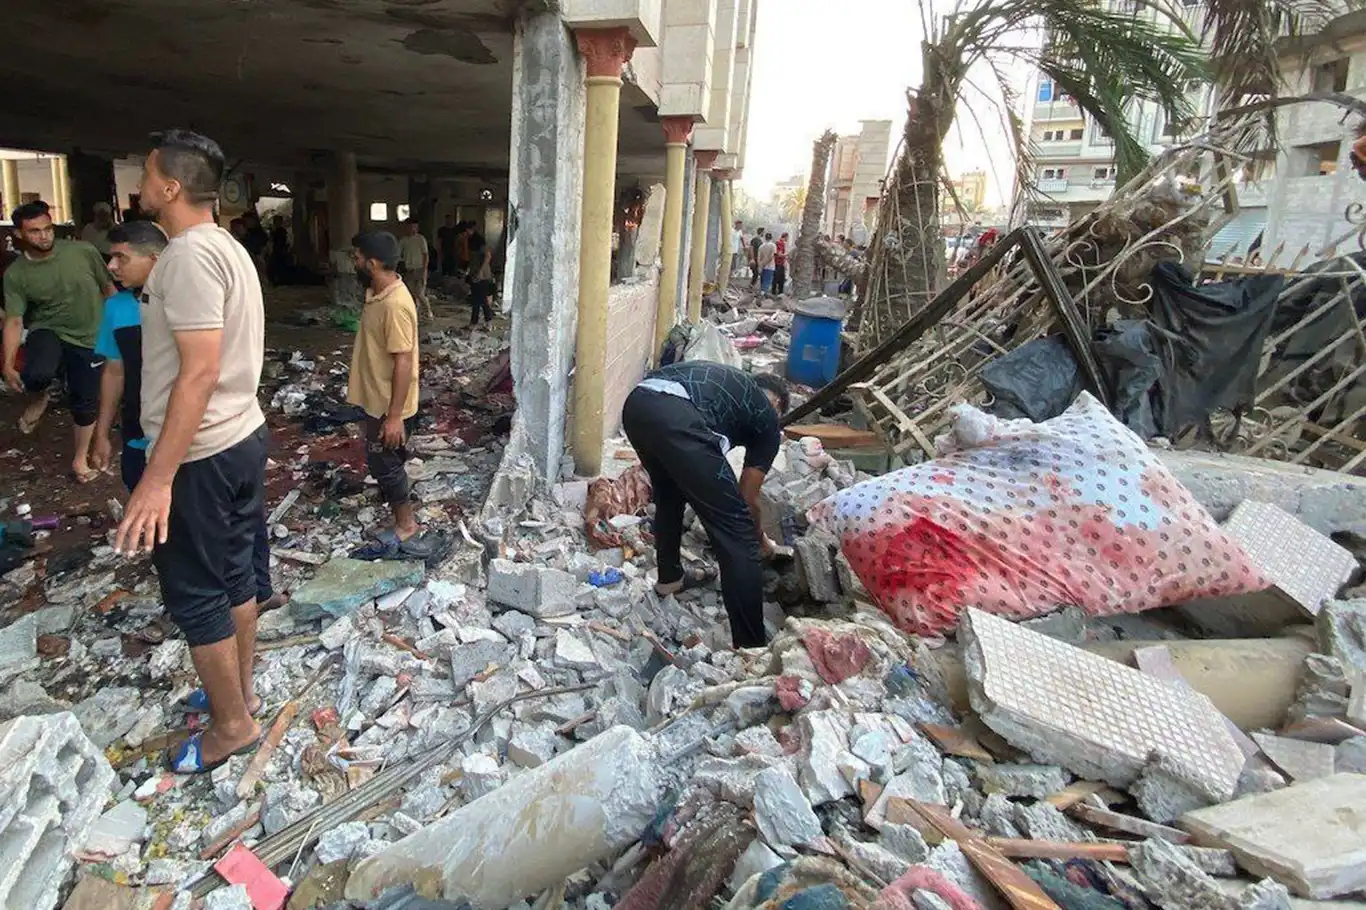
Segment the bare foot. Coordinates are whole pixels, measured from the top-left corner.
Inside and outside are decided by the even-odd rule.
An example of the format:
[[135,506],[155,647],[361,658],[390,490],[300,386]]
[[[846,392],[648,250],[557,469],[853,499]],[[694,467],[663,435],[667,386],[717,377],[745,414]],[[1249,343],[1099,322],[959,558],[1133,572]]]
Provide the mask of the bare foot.
[[248,725],[232,726],[213,722],[204,734],[202,740],[201,762],[206,766],[214,764],[223,758],[259,740],[262,734],[260,725],[253,721]]
[[281,592],[274,594],[267,600],[258,604],[258,612],[262,613],[281,608],[289,603],[290,597],[288,593]]
[[26,435],[31,434],[36,428],[47,408],[49,403],[49,397],[45,391],[34,397],[23,411],[19,421],[19,429]]
[[72,475],[78,484],[86,484],[99,477],[101,472],[92,468],[83,460],[78,459],[73,461],[72,466]]

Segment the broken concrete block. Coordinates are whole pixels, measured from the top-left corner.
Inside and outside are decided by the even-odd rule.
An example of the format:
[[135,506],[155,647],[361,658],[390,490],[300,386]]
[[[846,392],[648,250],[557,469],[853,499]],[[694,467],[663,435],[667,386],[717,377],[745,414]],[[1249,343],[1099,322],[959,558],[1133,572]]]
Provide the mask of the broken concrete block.
[[130,799],[118,803],[94,821],[84,841],[82,848],[83,853],[95,854],[109,858],[119,856],[135,845],[143,842],[148,818],[147,810]]
[[203,910],[255,910],[247,888],[242,883],[216,889],[207,894],[203,901]]
[[16,679],[0,692],[0,723],[20,716],[49,714],[68,711],[72,708],[69,703],[52,698],[42,686],[25,679]]
[[1335,772],[1340,773],[1349,773],[1366,774],[1366,737],[1355,737],[1338,744],[1335,748]]
[[148,657],[148,671],[153,680],[159,680],[185,669],[189,656],[189,644],[183,639],[168,639],[153,649]]
[[0,847],[5,861],[0,870],[0,906],[50,910],[57,905],[58,895],[72,867],[73,853],[80,849],[109,796],[116,775],[101,752],[92,744],[71,712],[39,717],[19,717],[0,726]]
[[347,898],[371,900],[392,885],[420,882],[447,897],[467,900],[477,907],[505,907],[525,896],[560,884],[566,877],[627,847],[654,818],[665,792],[658,766],[659,758],[649,741],[628,728],[616,727],[541,766],[517,776],[501,788],[458,809],[442,819],[361,862],[345,886]]
[[1253,733],[1252,738],[1271,762],[1289,777],[1293,783],[1333,775],[1335,768],[1335,748],[1331,745],[1259,733]]
[[486,597],[490,603],[517,610],[537,618],[545,618],[570,614],[577,611],[575,600],[579,582],[569,573],[546,567],[496,558],[489,565]]
[[919,830],[910,825],[886,823],[881,828],[881,842],[884,847],[910,864],[921,864],[929,857],[929,848]]
[[1325,653],[1340,660],[1344,665],[1366,673],[1366,600],[1347,601],[1333,601],[1325,605],[1316,620],[1320,649]]
[[1092,840],[1094,836],[1087,828],[1070,819],[1049,803],[1038,802],[1031,804],[1015,803],[1015,819],[1018,826],[1029,839],[1059,842],[1082,842]]
[[27,614],[0,630],[0,671],[19,666],[34,659],[37,655],[38,622],[34,614]]
[[1155,754],[1133,785],[1129,789],[1143,814],[1149,819],[1160,824],[1169,824],[1188,812],[1210,805],[1213,801],[1203,791],[1192,785],[1161,754]]
[[313,578],[291,592],[290,609],[298,618],[309,620],[325,615],[340,617],[379,597],[405,587],[420,585],[426,572],[423,562],[389,560],[365,561],[337,557],[319,568]]
[[508,666],[516,658],[516,647],[504,641],[481,640],[453,647],[450,652],[450,662],[453,685],[462,688],[491,665]]
[[832,535],[814,531],[792,542],[796,566],[804,588],[812,600],[821,603],[833,603],[843,599],[834,563],[834,555],[838,548],[838,543]]
[[511,641],[516,641],[523,633],[534,632],[537,620],[528,614],[515,610],[507,610],[493,617],[491,624],[495,630]]
[[507,749],[508,758],[524,768],[534,768],[544,764],[554,757],[562,741],[551,725],[533,726],[514,722]]
[[130,730],[137,720],[141,695],[138,689],[129,687],[104,687],[97,690],[93,695],[74,706],[72,712],[94,745],[102,749],[112,744]]
[[797,721],[797,728],[805,749],[799,761],[799,778],[803,791],[813,805],[818,806],[853,794],[853,788],[838,768],[839,755],[847,750],[848,736],[852,719],[847,713],[836,711],[812,711],[800,715]]
[[1293,722],[1313,717],[1337,718],[1345,714],[1349,704],[1351,685],[1342,661],[1329,655],[1314,653],[1306,656],[1296,692],[1295,702],[1286,713],[1286,721]]
[[584,669],[599,668],[600,664],[590,644],[565,628],[556,633],[554,641],[554,659],[557,665],[573,669]]
[[992,764],[978,763],[976,767],[976,775],[979,786],[987,794],[999,793],[1009,797],[1026,797],[1042,799],[1065,788],[1071,779],[1063,768],[1053,765],[1005,763]]
[[338,650],[356,636],[357,632],[353,616],[349,614],[342,616],[331,622],[322,630],[319,636],[320,643],[329,650]]
[[1292,910],[1290,895],[1285,886],[1271,879],[1264,879],[1246,888],[1237,898],[1237,910]]
[[1237,859],[1239,865],[1256,875],[1273,877],[1301,896],[1320,900],[1350,893],[1366,887],[1366,789],[1366,774],[1337,774],[1193,812],[1178,821],[1202,845],[1228,848]]
[[1131,867],[1149,899],[1164,910],[1237,910],[1237,901],[1225,893],[1214,879],[1191,861],[1179,847],[1158,839],[1151,839],[1128,849]]
[[925,865],[943,875],[978,902],[984,910],[1004,910],[1007,906],[989,880],[977,871],[955,841],[947,840],[932,849]]
[[796,846],[809,843],[822,836],[823,832],[819,821],[796,781],[785,768],[769,768],[756,775],[754,800],[755,820],[760,834],[767,843],[776,846]]
[[1221,527],[1238,542],[1274,586],[1266,591],[1225,599],[1197,601],[1182,608],[1183,614],[1212,636],[1233,638],[1272,635],[1298,618],[1316,616],[1326,602],[1331,601],[1357,568],[1356,559],[1349,551],[1274,505],[1253,501],[1240,503]]
[[462,759],[460,765],[462,774],[461,786],[468,800],[475,800],[499,788],[507,780],[507,773],[494,758],[484,753],[476,753]]
[[1209,699],[1193,691],[1182,690],[1136,670],[1019,627],[1001,618],[970,608],[959,631],[972,706],[990,728],[1039,762],[1061,765],[1080,777],[1126,787],[1135,781],[1154,752],[1163,756],[1173,772],[1214,802],[1233,796],[1245,758]]
[[337,825],[321,833],[315,848],[315,855],[318,862],[324,864],[348,860],[364,845],[370,840],[369,829],[365,822],[353,821]]

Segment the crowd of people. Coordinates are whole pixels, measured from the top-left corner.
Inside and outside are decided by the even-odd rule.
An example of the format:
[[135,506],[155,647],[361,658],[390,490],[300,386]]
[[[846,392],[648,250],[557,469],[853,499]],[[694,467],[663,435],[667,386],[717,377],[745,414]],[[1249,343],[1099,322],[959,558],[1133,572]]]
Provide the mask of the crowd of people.
[[732,231],[732,256],[730,265],[732,277],[740,272],[742,261],[746,264],[750,275],[750,286],[766,296],[781,296],[786,289],[790,234],[782,231],[775,241],[773,231],[758,228],[752,232],[746,232],[742,221],[735,220]]
[[[151,554],[166,611],[185,636],[202,686],[186,698],[186,709],[210,715],[212,724],[166,754],[167,765],[177,773],[202,774],[255,747],[261,735],[252,676],[258,612],[283,602],[270,588],[264,482],[269,434],[257,394],[264,361],[264,309],[258,256],[274,242],[255,219],[225,230],[216,215],[225,158],[217,143],[191,131],[158,133],[142,170],[138,218],[115,224],[102,211],[84,239],[57,239],[49,205],[28,202],[11,213],[20,252],[4,275],[3,378],[10,389],[26,398],[19,429],[35,433],[57,380],[62,380],[75,428],[71,469],[76,482],[87,482],[113,466],[113,427],[119,426],[119,470],[130,494],[112,543],[124,555]],[[416,302],[399,273],[407,253],[398,237],[373,231],[352,238],[354,275],[367,292],[352,355],[347,399],[365,412],[366,463],[393,515],[392,525],[372,530],[356,558],[426,557],[437,543],[418,525],[405,466],[408,425],[417,411],[419,376]]]

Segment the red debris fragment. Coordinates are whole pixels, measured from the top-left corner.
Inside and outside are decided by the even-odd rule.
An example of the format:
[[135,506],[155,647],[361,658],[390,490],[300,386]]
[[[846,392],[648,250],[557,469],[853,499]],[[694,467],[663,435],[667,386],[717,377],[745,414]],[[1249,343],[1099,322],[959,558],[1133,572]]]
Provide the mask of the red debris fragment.
[[809,700],[813,688],[810,681],[794,675],[785,675],[778,678],[775,685],[776,694],[783,709],[787,711],[795,711],[805,706]]
[[871,651],[863,641],[853,634],[835,635],[823,629],[809,629],[803,636],[803,641],[821,678],[831,684],[837,684],[861,672],[871,655]]
[[320,731],[331,725],[339,724],[340,719],[338,710],[334,707],[317,708],[311,713],[310,718],[315,728]]
[[882,891],[877,902],[874,906],[875,910],[913,910],[917,905],[912,898],[916,890],[930,891],[940,897],[954,910],[984,910],[980,903],[939,872],[926,866],[916,865],[909,868],[907,872]]
[[240,884],[244,886],[255,910],[282,910],[289,896],[289,888],[248,848],[239,841],[219,860],[214,864],[214,868],[229,885]]

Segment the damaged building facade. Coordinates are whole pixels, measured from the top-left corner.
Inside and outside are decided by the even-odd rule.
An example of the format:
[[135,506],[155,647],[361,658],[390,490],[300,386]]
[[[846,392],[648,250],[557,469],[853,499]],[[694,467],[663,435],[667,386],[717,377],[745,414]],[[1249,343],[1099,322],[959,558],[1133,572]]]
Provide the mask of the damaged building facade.
[[[112,8],[85,3],[74,13],[29,1],[9,11],[13,23],[45,50],[43,67],[3,64],[12,91],[0,147],[46,152],[0,152],[5,210],[28,198],[45,198],[76,232],[103,201],[120,211],[130,206],[148,131],[189,126],[216,138],[230,157],[221,208],[224,219],[250,209],[287,216],[298,262],[328,275],[335,303],[358,301],[347,254],[348,241],[359,229],[393,229],[412,216],[430,239],[447,216],[474,221],[505,263],[503,299],[513,321],[512,356],[518,406],[514,445],[546,480],[559,474],[566,439],[582,474],[597,473],[604,438],[615,430],[621,402],[677,320],[700,312],[706,235],[728,245],[729,185],[742,171],[758,0],[567,0],[563,4],[486,0],[456,3],[360,0],[234,5],[185,0],[168,5],[139,1]],[[110,54],[110,47],[141,47],[149,41],[158,60],[155,78],[144,69],[145,54]],[[85,110],[77,125],[52,112]]]

